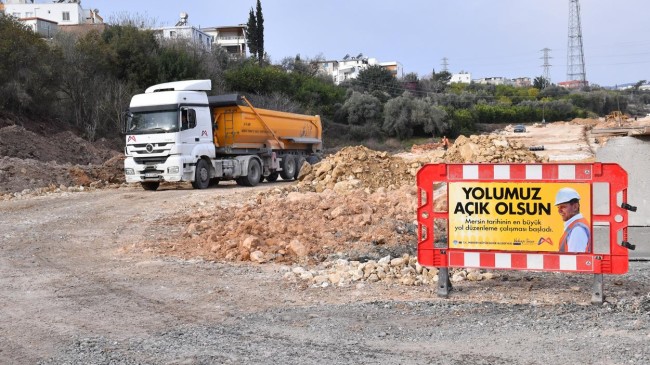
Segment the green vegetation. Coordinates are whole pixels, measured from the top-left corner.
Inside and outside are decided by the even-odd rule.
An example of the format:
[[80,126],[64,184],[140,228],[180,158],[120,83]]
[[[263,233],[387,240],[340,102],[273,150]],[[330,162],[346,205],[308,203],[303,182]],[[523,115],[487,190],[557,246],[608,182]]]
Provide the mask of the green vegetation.
[[10,16],[0,18],[0,113],[35,118],[58,119],[83,132],[87,139],[119,138],[119,127],[131,96],[154,84],[180,80],[209,78],[213,83],[212,93],[239,92],[248,94],[257,106],[322,116],[328,146],[337,143],[359,143],[401,145],[397,141],[474,133],[479,123],[519,123],[566,120],[577,117],[602,116],[617,110],[636,115],[645,115],[650,99],[650,93],[640,90],[644,79],[627,91],[611,91],[596,87],[572,91],[557,87],[541,77],[534,78],[534,87],[521,87],[472,84],[449,84],[450,74],[443,71],[424,78],[412,73],[398,79],[389,71],[378,66],[370,66],[359,73],[358,77],[336,86],[328,76],[320,74],[316,63],[298,56],[283,59],[279,64],[270,64],[264,51],[262,6],[258,0],[257,11],[251,9],[249,20],[250,59],[235,59],[218,47],[208,53],[181,40],[161,41],[152,31],[139,29],[130,22],[112,25],[102,32],[94,31],[81,35],[60,32],[54,39],[44,40]]
[[246,36],[247,38],[249,50],[252,57],[257,57],[259,65],[262,65],[264,60],[264,22],[260,0],[257,0],[256,8],[255,12],[251,7],[249,14],[249,18],[247,22]]

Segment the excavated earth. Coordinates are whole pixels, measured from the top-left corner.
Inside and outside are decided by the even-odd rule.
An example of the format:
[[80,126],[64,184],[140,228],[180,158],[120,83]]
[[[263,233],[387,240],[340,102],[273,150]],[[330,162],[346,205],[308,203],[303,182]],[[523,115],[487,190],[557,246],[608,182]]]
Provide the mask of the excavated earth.
[[[650,364],[650,267],[645,263],[632,263],[628,274],[605,280],[606,302],[600,306],[590,306],[591,277],[582,275],[456,269],[450,275],[454,290],[448,299],[436,297],[438,270],[417,264],[415,174],[425,163],[519,163],[593,159],[594,145],[587,136],[591,121],[530,126],[525,134],[512,133],[512,125],[492,134],[457,138],[446,152],[435,142],[395,155],[358,146],[347,147],[312,166],[304,164],[298,182],[265,183],[246,189],[229,182],[200,192],[184,184],[163,184],[157,193],[123,184],[121,152],[105,141],[90,144],[69,131],[57,132],[41,124],[0,120],[0,300],[0,363],[92,364],[333,363],[545,364],[549,363]],[[529,151],[542,140],[549,147],[542,151]],[[577,139],[556,140],[556,136],[575,135]]]
[[119,184],[124,182],[123,171],[123,156],[121,152],[107,147],[108,143],[104,139],[92,144],[68,130],[62,131],[49,124],[30,121],[19,123],[0,117],[0,200],[3,195],[14,193],[38,193],[82,187],[100,187],[111,184]]

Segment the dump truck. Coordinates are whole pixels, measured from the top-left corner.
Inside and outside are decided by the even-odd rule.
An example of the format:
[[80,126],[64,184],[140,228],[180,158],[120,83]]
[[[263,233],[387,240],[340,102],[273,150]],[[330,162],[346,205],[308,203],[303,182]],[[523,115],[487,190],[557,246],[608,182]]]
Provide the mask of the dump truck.
[[322,148],[322,129],[320,117],[255,108],[244,96],[237,94],[210,96],[206,94],[212,89],[210,80],[188,80],[155,85],[146,89],[145,93],[133,96],[123,126],[126,139],[124,169],[127,183],[140,183],[145,190],[156,190],[163,181],[174,182],[189,181],[195,189],[204,189],[225,180],[235,180],[239,185],[254,186],[265,180],[272,182],[278,179],[291,180],[296,178],[304,161],[312,164],[319,161]]

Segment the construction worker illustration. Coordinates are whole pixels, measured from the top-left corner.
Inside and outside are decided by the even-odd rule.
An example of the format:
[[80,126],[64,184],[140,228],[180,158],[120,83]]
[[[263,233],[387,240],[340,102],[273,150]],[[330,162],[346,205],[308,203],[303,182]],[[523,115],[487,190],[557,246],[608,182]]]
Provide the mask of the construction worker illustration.
[[586,219],[580,212],[580,196],[577,191],[571,188],[566,187],[558,190],[556,197],[555,204],[561,217],[564,222],[564,231],[560,241],[559,252],[591,252],[592,241],[589,223]]

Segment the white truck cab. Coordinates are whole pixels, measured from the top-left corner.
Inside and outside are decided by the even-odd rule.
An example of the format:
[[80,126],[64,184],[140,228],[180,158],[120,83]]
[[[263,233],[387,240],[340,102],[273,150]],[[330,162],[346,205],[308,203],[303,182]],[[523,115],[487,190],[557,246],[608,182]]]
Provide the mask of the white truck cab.
[[125,127],[126,139],[125,156],[125,170],[126,182],[131,183],[140,182],[146,190],[157,190],[160,181],[193,181],[197,159],[202,156],[212,160],[215,156],[215,148],[213,142],[210,112],[206,92],[211,90],[211,80],[197,80],[175,82],[156,85],[148,88],[145,93],[136,95],[132,98]]

